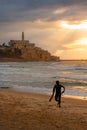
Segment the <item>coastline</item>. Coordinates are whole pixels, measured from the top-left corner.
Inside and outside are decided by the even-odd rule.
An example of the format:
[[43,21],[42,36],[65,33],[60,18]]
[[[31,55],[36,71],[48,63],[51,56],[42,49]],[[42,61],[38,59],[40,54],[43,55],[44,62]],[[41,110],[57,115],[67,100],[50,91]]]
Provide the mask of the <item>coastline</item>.
[[64,98],[67,98],[79,100],[87,100],[87,97],[77,96],[65,95],[64,94]]
[[[21,93],[19,92],[30,93],[38,94],[51,96],[52,92],[50,91],[51,92],[47,92],[42,90],[41,92],[40,89],[38,93],[37,89],[33,89],[33,91],[30,89],[21,89],[15,88],[17,89],[12,89],[12,91],[15,91]],[[87,96],[79,96],[67,94],[64,93],[62,96],[62,97],[67,98],[74,99],[87,100]],[[9,89],[8,87],[7,89]]]
[[[32,60],[24,59],[20,57],[21,58],[14,57],[16,58],[10,58],[4,57],[0,57],[0,62],[35,62]],[[68,62],[79,61],[77,62],[82,61],[84,61],[82,62],[87,61],[87,59],[68,59],[70,60],[65,59],[61,59],[58,61],[52,61],[55,62],[64,62],[64,61]],[[35,61],[36,61],[36,60],[35,59]],[[38,63],[38,60],[37,61]],[[45,62],[46,62],[46,61],[45,60]],[[49,60],[49,62],[50,62],[50,61]]]
[[23,92],[8,90],[5,89],[0,91],[0,129],[3,130],[20,130],[18,129],[25,130],[30,130],[28,129],[35,130],[39,130],[37,129],[44,130],[59,130],[74,130],[72,129],[79,130],[83,130],[87,129],[87,100],[83,100],[75,98],[75,99],[71,97],[65,96],[62,97],[62,107],[60,108],[59,109],[54,99],[50,102],[48,101],[50,96],[50,95],[45,94],[41,94],[29,92]]
[[28,60],[20,58],[0,58],[0,62],[27,62]]

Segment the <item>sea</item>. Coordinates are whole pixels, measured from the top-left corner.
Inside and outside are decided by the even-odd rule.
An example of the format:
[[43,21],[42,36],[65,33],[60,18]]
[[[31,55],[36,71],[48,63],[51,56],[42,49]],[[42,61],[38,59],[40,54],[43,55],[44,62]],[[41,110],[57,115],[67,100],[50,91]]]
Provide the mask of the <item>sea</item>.
[[56,80],[59,80],[61,85],[65,86],[65,90],[66,88],[64,95],[73,96],[87,97],[87,61],[61,61],[59,62],[0,62],[0,92],[2,88],[3,89],[9,89],[18,91],[29,92],[41,93],[50,94],[52,93],[53,86],[55,85]]

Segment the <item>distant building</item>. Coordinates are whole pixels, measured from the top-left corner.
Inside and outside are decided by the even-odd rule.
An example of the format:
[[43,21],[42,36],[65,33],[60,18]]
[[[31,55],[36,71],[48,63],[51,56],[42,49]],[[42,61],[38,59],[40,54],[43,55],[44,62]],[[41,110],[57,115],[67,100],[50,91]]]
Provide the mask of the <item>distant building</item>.
[[22,35],[21,40],[10,40],[9,45],[14,48],[18,48],[21,49],[27,46],[34,46],[36,44],[30,43],[29,44],[29,40],[25,40],[24,37],[24,32],[22,32]]
[[[7,57],[7,56],[12,58],[17,57],[15,58],[20,58],[26,61],[57,61],[61,60],[58,58],[60,57],[52,56],[48,51],[36,46],[35,45],[34,43],[30,43],[29,40],[25,40],[24,33],[25,32],[22,32],[21,39],[22,40],[10,40],[9,45],[8,47],[3,46],[1,47],[0,52],[0,53],[3,57]],[[3,51],[2,48],[2,47],[3,47]]]

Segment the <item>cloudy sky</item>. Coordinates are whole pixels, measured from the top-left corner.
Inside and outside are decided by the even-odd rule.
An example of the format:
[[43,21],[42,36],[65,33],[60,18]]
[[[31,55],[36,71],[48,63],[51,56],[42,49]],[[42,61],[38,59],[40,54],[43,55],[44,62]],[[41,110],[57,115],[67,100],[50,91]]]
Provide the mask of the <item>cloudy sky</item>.
[[24,31],[25,33],[25,39],[28,40],[33,43],[36,43],[36,46],[38,46],[44,49],[49,51],[51,54],[55,55],[60,56],[61,59],[87,59],[87,0],[0,0],[0,43],[6,42],[7,43],[11,39],[21,39],[21,32]]

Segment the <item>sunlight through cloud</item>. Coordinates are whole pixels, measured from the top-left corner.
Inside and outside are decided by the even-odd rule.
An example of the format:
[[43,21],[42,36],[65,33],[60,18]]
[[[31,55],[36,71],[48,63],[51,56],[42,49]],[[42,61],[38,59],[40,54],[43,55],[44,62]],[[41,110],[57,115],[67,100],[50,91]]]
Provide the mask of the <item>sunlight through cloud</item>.
[[72,29],[87,29],[87,20],[83,21],[82,23],[78,24],[68,24],[68,22],[66,21],[61,22],[61,26],[65,28]]
[[87,45],[87,37],[86,37],[84,38],[83,38],[77,41],[77,44],[83,45]]

